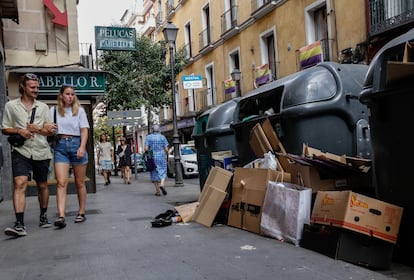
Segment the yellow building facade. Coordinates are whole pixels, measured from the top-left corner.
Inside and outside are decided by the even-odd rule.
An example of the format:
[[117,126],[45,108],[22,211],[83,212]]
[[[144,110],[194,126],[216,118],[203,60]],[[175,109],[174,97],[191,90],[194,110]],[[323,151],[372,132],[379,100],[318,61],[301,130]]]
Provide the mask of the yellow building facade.
[[[263,69],[267,69],[272,81],[301,70],[300,58],[300,49],[320,41],[324,61],[340,61],[342,56],[341,51],[349,49],[365,52],[367,34],[366,13],[366,1],[362,0],[349,1],[345,0],[234,0],[209,1],[197,0],[190,1],[182,0],[158,0],[155,4],[157,18],[155,31],[157,40],[164,40],[162,30],[169,21],[179,28],[176,43],[176,49],[185,48],[190,62],[176,78],[177,98],[177,115],[182,116],[189,111],[199,112],[237,96],[242,96],[259,86],[257,78]],[[201,75],[203,79],[203,89],[183,89],[182,76]],[[242,72],[236,92],[226,93],[232,72],[238,69]]]

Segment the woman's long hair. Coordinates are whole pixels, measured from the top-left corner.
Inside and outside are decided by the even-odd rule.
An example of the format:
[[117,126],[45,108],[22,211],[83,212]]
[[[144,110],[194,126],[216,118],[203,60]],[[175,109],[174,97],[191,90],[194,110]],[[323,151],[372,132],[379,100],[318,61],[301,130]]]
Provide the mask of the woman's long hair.
[[[62,95],[65,90],[65,89],[70,88],[74,89],[75,88],[71,85],[62,85],[59,91],[58,97],[57,98],[58,110],[59,114],[63,117],[65,114],[65,109],[64,111],[65,106]],[[78,98],[76,94],[75,93],[74,101],[72,105],[72,112],[73,116],[77,115],[79,111],[79,107],[81,106]]]

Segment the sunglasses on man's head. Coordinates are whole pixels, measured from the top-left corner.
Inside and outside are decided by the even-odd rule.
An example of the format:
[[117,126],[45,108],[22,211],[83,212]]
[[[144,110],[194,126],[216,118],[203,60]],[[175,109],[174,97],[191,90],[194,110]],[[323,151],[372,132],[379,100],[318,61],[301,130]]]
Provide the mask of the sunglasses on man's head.
[[24,75],[24,80],[39,80],[37,75],[30,73]]

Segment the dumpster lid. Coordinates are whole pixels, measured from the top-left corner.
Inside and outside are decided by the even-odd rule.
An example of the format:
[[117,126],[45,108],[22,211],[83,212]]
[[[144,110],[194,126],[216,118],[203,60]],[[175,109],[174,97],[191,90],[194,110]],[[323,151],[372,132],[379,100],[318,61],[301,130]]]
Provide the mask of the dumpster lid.
[[209,115],[207,123],[207,130],[221,126],[228,126],[233,122],[234,116],[234,110],[240,98],[236,98],[229,100],[216,106],[210,110],[208,112]]
[[377,91],[385,87],[386,64],[391,57],[393,61],[396,61],[395,57],[400,56],[402,61],[405,45],[406,42],[414,40],[414,28],[407,32],[393,39],[384,45],[376,54],[372,60],[365,76],[364,83],[364,87],[367,88],[372,87],[373,91]]

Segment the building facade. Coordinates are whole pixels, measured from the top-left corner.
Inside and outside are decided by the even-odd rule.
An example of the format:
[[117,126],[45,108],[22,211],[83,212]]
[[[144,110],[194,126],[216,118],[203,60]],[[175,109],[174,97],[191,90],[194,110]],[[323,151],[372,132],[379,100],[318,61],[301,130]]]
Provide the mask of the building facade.
[[[235,0],[205,1],[169,0],[155,0],[153,6],[155,17],[155,29],[151,32],[154,39],[159,41],[164,40],[162,32],[168,22],[172,22],[179,29],[176,41],[176,49],[184,48],[190,61],[183,71],[176,76],[176,106],[179,121],[195,116],[208,109],[238,96],[243,96],[263,84],[286,76],[309,66],[303,63],[302,56],[316,45],[319,50],[319,61],[333,61],[343,63],[359,63],[368,64],[380,47],[393,38],[413,27],[413,5],[410,1],[398,0],[357,0],[353,1],[339,0],[251,0],[247,1]],[[182,81],[184,76],[201,75],[203,79],[203,87],[195,89],[184,89]],[[160,118],[168,125],[171,118],[171,110]],[[187,132],[180,130],[181,135]]]
[[[39,99],[50,105],[56,104],[56,99],[60,86],[64,83],[70,83],[74,85],[78,96],[87,112],[91,126],[90,135],[88,143],[88,151],[91,160],[88,164],[87,174],[88,178],[88,191],[95,192],[95,173],[93,155],[93,133],[92,110],[97,98],[105,93],[105,78],[103,73],[82,67],[80,60],[78,36],[77,9],[78,0],[45,0],[41,1],[19,0],[0,0],[0,14],[2,18],[1,39],[1,80],[1,108],[10,99],[19,98],[18,83],[21,75],[29,72],[38,75],[40,80]],[[10,199],[12,195],[12,185],[10,148],[6,136],[0,135],[3,154],[3,166],[1,173],[0,196],[6,199]],[[52,186],[55,182],[51,172],[49,182]],[[35,185],[34,180],[28,185]],[[5,14],[5,10],[10,12]]]

